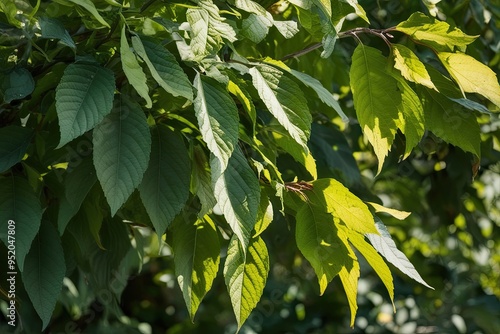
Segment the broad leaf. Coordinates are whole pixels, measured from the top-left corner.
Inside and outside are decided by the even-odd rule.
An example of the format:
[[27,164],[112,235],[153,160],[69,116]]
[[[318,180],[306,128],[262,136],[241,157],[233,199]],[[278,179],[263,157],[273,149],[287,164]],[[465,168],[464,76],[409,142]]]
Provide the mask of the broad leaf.
[[376,203],[368,202],[368,204],[374,208],[377,213],[381,212],[386,213],[392,216],[397,219],[402,220],[406,219],[411,213],[411,212],[402,211],[390,208],[387,208],[381,205]]
[[74,49],[77,48],[72,38],[61,22],[56,19],[42,16],[39,20],[41,30],[41,34],[42,38],[54,39],[58,39],[64,44]]
[[202,206],[199,213],[200,218],[204,216],[212,210],[217,203],[214,194],[211,178],[209,162],[203,149],[199,146],[194,146],[192,158],[192,171],[191,182],[192,192],[197,195]]
[[352,263],[348,255],[349,251],[347,236],[341,233],[334,222],[334,216],[329,212],[324,211],[320,206],[313,206],[306,202],[297,213],[296,218],[296,229],[295,234],[297,246],[306,259],[310,262],[317,276],[320,290],[320,294],[323,294],[327,286],[335,276],[339,274],[343,267]]
[[252,238],[247,249],[243,249],[237,237],[233,237],[230,242],[224,267],[224,277],[238,325],[239,330],[257,304],[261,297],[265,286],[269,270],[269,257],[266,245],[261,237]]
[[61,135],[58,147],[60,147],[77,137],[90,130],[102,120],[112,110],[115,86],[114,75],[112,71],[96,65],[90,64],[77,63],[69,65],[66,69],[62,78],[56,89],[56,109],[58,116]]
[[471,36],[464,33],[459,29],[451,26],[447,23],[427,16],[419,11],[411,15],[407,20],[398,24],[394,29],[406,34],[416,41],[429,46],[438,51],[455,51],[456,48],[461,51],[465,51],[466,46],[474,41],[479,36]]
[[378,233],[373,221],[373,217],[368,208],[357,196],[352,193],[348,189],[335,179],[320,179],[312,182],[312,190],[307,193],[310,201],[324,208],[338,218],[350,229],[362,233]]
[[285,76],[284,73],[270,66],[261,66],[250,68],[249,72],[252,77],[252,81],[260,97],[268,109],[278,121],[288,132],[292,138],[308,152],[307,143],[310,132],[312,118],[308,108],[306,99],[304,97],[302,92],[295,82]]
[[13,125],[0,128],[0,143],[2,144],[0,147],[0,173],[4,172],[22,160],[30,143],[31,139],[33,135],[32,130],[27,128]]
[[378,172],[380,172],[397,130],[397,121],[400,117],[398,107],[401,103],[401,97],[397,83],[385,70],[387,66],[387,60],[382,55],[379,50],[359,44],[356,48],[352,57],[352,64],[350,72],[351,89],[353,94],[354,104],[360,125],[365,135],[373,147],[379,161],[378,166]]
[[238,131],[239,121],[237,108],[233,100],[224,88],[217,82],[213,79],[197,74],[194,81],[194,85],[197,91],[194,106],[195,111],[202,137],[209,149],[220,162],[222,167],[222,172],[225,169],[238,140]]
[[383,223],[377,218],[375,218],[375,223],[379,234],[368,233],[366,236],[372,245],[387,261],[391,263],[408,276],[423,285],[432,289],[434,289],[426,283],[407,258],[400,250],[398,250],[387,229]]
[[254,238],[258,236],[267,229],[267,228],[273,220],[273,206],[269,198],[265,194],[261,194],[259,209],[258,211],[256,225],[255,223],[254,231],[255,231],[253,236]]
[[42,330],[46,328],[50,321],[53,312],[62,289],[63,281],[66,271],[64,253],[59,236],[56,229],[50,222],[44,221],[41,225],[39,233],[34,240],[30,251],[26,257],[25,264],[25,268],[22,275],[24,285],[33,306],[42,320],[43,324]]
[[220,248],[217,231],[213,222],[209,219],[199,219],[194,223],[191,221],[180,219],[174,224],[172,232],[173,236],[172,248],[174,253],[175,273],[192,321],[201,302],[206,294],[210,289],[219,269],[220,255]]
[[395,63],[394,67],[399,70],[404,78],[409,81],[417,83],[437,91],[437,89],[432,81],[430,76],[426,69],[424,64],[420,60],[415,53],[405,46],[400,44],[392,44],[392,49]]
[[32,93],[35,87],[35,83],[32,75],[27,69],[19,67],[18,66],[4,75],[3,76],[0,89],[3,95],[3,99],[6,103],[10,103],[15,100],[22,99],[26,97]]
[[360,266],[356,256],[353,250],[349,246],[348,251],[349,251],[348,255],[350,260],[350,265],[342,267],[339,273],[340,278],[347,297],[350,310],[351,311],[350,326],[354,328],[355,319],[358,307],[357,302],[358,282],[360,275]]
[[265,38],[269,31],[269,28],[273,26],[273,21],[269,20],[266,16],[256,15],[252,13],[247,18],[243,20],[241,34],[250,40],[255,43],[259,43]]
[[148,166],[151,149],[151,137],[146,118],[140,106],[134,102],[117,96],[113,112],[106,117],[94,130],[93,139],[94,150],[93,155],[97,175],[107,200],[111,208],[112,217],[140,183]]
[[139,188],[141,199],[147,212],[150,217],[157,234],[160,238],[175,216],[180,212],[189,196],[189,186],[191,171],[190,162],[187,150],[181,136],[163,125],[157,125],[152,131],[152,140],[150,161]]
[[122,68],[129,82],[134,88],[137,92],[146,102],[146,107],[150,109],[152,105],[152,101],[149,95],[149,88],[147,84],[147,79],[145,74],[141,66],[140,66],[136,56],[129,46],[126,35],[126,27],[127,26],[123,25],[120,42],[120,54],[121,58]]
[[369,19],[367,18],[366,13],[362,6],[359,4],[357,0],[342,0],[340,1],[345,2],[352,6],[355,11],[356,15],[357,15],[368,23],[370,23]]
[[226,220],[234,233],[238,238],[245,252],[248,245],[256,222],[260,199],[260,189],[258,180],[240,150],[236,148],[229,162],[227,168],[223,171],[219,160],[212,158],[211,162],[212,174],[212,181],[214,185],[214,195],[217,200],[217,204],[223,213]]
[[154,39],[142,36],[132,36],[132,44],[134,49],[140,57],[144,60],[157,83],[169,93],[175,96],[181,96],[191,101],[193,100],[193,93],[192,86],[187,76],[179,65],[174,55],[173,55],[158,41]]
[[496,74],[487,66],[470,56],[462,53],[447,53],[443,52],[438,54],[439,58],[452,77],[459,85],[463,92],[473,93],[477,93],[487,98],[499,108],[500,108],[500,86]]
[[109,24],[107,23],[99,13],[96,8],[94,4],[91,0],[67,0],[69,1],[80,6],[84,8],[99,22],[104,26],[110,28]]
[[25,258],[29,251],[33,240],[37,234],[40,227],[42,212],[40,201],[29,184],[24,178],[16,177],[5,177],[0,179],[0,237],[4,244],[8,246],[7,227],[8,221],[11,220],[15,222],[15,253],[18,267],[22,272],[25,262]]

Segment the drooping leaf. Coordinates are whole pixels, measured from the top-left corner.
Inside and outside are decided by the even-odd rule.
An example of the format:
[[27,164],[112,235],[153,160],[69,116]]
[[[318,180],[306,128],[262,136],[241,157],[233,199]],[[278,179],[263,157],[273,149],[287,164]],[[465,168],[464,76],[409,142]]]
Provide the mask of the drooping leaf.
[[77,137],[90,130],[104,118],[112,110],[115,86],[114,75],[111,70],[93,64],[75,63],[67,67],[56,90],[56,110],[58,115],[61,137],[58,147],[60,147]]
[[297,246],[306,259],[310,262],[317,276],[321,295],[324,293],[328,284],[335,276],[339,274],[343,267],[352,263],[348,257],[349,247],[346,235],[340,233],[335,223],[332,213],[324,211],[320,206],[314,206],[306,203],[298,211],[296,217],[296,230],[295,234]]
[[18,177],[2,177],[0,181],[0,237],[4,244],[8,246],[7,227],[8,221],[11,220],[15,222],[15,253],[18,267],[21,272],[24,270],[25,258],[29,251],[33,240],[39,231],[42,215],[42,210],[39,198],[25,179]]
[[27,255],[25,261],[25,268],[22,275],[24,285],[33,306],[43,322],[42,331],[46,328],[50,321],[53,312],[62,289],[63,281],[66,271],[66,267],[64,253],[59,236],[56,229],[50,222],[44,221],[41,226],[37,236],[34,240],[30,251]]
[[293,157],[295,161],[299,162],[307,171],[311,176],[313,181],[317,179],[317,170],[315,160],[310,151],[308,152],[304,151],[302,147],[298,144],[293,139],[286,135],[285,130],[279,131],[281,127],[275,125],[273,133],[273,138],[278,146],[285,150],[289,154]]
[[396,121],[399,117],[398,112],[398,107],[401,98],[398,92],[397,84],[393,78],[384,70],[386,67],[386,60],[378,50],[360,44],[356,48],[352,57],[352,64],[350,74],[351,87],[353,95],[354,103],[359,122],[364,133],[372,145],[379,160],[378,171],[380,172],[385,158],[390,148],[397,130]]
[[349,4],[355,11],[356,15],[357,15],[368,23],[370,23],[365,11],[361,5],[359,4],[357,0],[340,0]]
[[191,101],[193,100],[193,93],[192,86],[187,76],[179,65],[174,55],[173,55],[158,41],[149,37],[141,36],[132,36],[132,44],[134,49],[137,53],[146,63],[153,77],[161,87],[174,96],[181,96]]
[[22,99],[26,97],[32,93],[35,87],[35,83],[32,75],[26,68],[17,67],[10,71],[4,75],[2,80],[0,89],[3,95],[3,99],[6,103],[10,103],[14,100]]
[[463,92],[473,93],[477,93],[487,98],[500,109],[500,86],[496,74],[490,68],[467,54],[459,53],[454,53],[442,52],[437,55],[452,77],[459,85]]
[[379,234],[366,233],[366,236],[372,245],[387,261],[391,263],[408,276],[416,281],[429,288],[434,289],[426,283],[407,258],[397,247],[384,224],[375,216],[375,223]]
[[291,20],[289,21],[278,21],[274,20],[274,25],[281,35],[287,39],[289,39],[295,36],[299,31],[298,27],[297,22]]
[[223,171],[219,160],[211,158],[212,179],[214,190],[214,195],[217,200],[217,204],[223,213],[226,220],[234,233],[238,238],[245,251],[251,237],[253,229],[255,225],[260,201],[260,189],[258,181],[255,175],[241,151],[236,149],[229,161],[227,168]]
[[157,125],[152,131],[152,140],[150,161],[139,188],[141,199],[152,222],[159,237],[163,234],[175,216],[180,212],[189,196],[189,186],[191,171],[190,162],[188,152],[180,135],[174,132],[164,125]]
[[340,271],[339,274],[343,287],[346,293],[351,314],[350,322],[350,326],[354,328],[355,319],[358,307],[357,302],[358,282],[360,275],[360,266],[356,256],[353,250],[349,246],[348,251],[349,251],[348,255],[350,260],[350,265],[343,266]]
[[259,43],[265,38],[269,31],[269,29],[274,23],[264,16],[256,15],[252,13],[247,18],[243,20],[241,34],[250,40],[255,43]]
[[2,144],[0,147],[0,173],[4,172],[22,160],[30,143],[33,134],[31,129],[14,125],[10,125],[2,128],[0,128],[0,143]]
[[207,292],[211,289],[212,283],[216,276],[219,268],[220,256],[220,248],[217,231],[213,222],[207,216],[207,219],[198,219],[194,224],[190,221],[180,219],[172,227],[173,241],[172,246],[174,254],[175,272],[180,287],[183,293],[184,300],[192,321],[200,304]]
[[233,237],[230,242],[224,267],[224,277],[239,328],[241,327],[257,304],[261,297],[265,286],[269,270],[269,257],[266,245],[261,237],[252,238],[247,249],[243,249],[237,237]]
[[259,211],[258,209],[257,220],[254,229],[255,232],[253,236],[254,238],[258,236],[267,229],[267,228],[271,223],[273,219],[273,207],[271,202],[268,197],[262,194],[260,200]]
[[69,1],[80,6],[84,8],[99,22],[104,26],[110,28],[110,26],[109,25],[99,13],[93,2],[90,0],[67,0]]
[[371,202],[367,203],[374,208],[376,213],[381,212],[386,213],[391,215],[392,216],[397,219],[402,220],[406,219],[411,213],[411,212],[402,211],[390,208],[385,207],[379,204]]
[[461,30],[435,18],[429,17],[420,12],[415,12],[405,21],[398,24],[395,28],[396,30],[406,34],[416,41],[429,46],[438,51],[454,51],[457,49],[461,51],[465,51],[466,46],[474,41],[479,36],[471,36],[464,33]]
[[311,183],[313,188],[308,194],[309,200],[318,205],[324,208],[342,221],[348,228],[361,233],[378,233],[374,224],[372,215],[364,202],[351,192],[348,189],[335,179],[320,179]]
[[120,46],[120,54],[121,58],[122,68],[129,82],[134,88],[137,92],[146,102],[146,107],[151,109],[152,105],[152,101],[149,95],[149,88],[147,84],[147,79],[145,74],[143,70],[138,61],[136,56],[129,46],[128,41],[126,35],[126,27],[127,26],[123,25],[121,33]]
[[432,89],[437,90],[437,89],[432,81],[430,76],[426,69],[424,64],[420,60],[415,53],[405,46],[400,44],[392,44],[392,48],[395,64],[395,68],[399,70],[404,78],[409,81],[417,83]]
[[74,49],[77,48],[72,38],[61,22],[56,19],[48,17],[42,16],[39,20],[41,30],[41,34],[42,38],[54,39],[58,39],[62,43]]
[[199,213],[199,216],[203,217],[212,210],[217,203],[214,194],[211,177],[209,163],[203,149],[199,146],[194,146],[193,150],[192,167],[193,165],[191,181],[192,192],[197,195],[202,206]]
[[151,149],[151,136],[145,115],[139,105],[123,97],[117,96],[113,112],[106,117],[95,129],[93,135],[93,143],[94,147],[93,158],[97,176],[111,209],[112,217],[141,182],[148,165]]
[[253,84],[257,90],[260,97],[268,109],[278,121],[288,132],[292,138],[308,152],[307,143],[310,132],[312,118],[308,108],[307,103],[300,88],[290,79],[285,76],[282,72],[270,66],[264,65],[256,67],[250,68],[249,73],[251,74]]
[[225,169],[237,142],[239,121],[237,108],[233,100],[224,88],[213,79],[197,74],[194,81],[194,85],[197,90],[196,96],[194,102],[195,111],[202,137],[209,149],[221,163],[222,171]]

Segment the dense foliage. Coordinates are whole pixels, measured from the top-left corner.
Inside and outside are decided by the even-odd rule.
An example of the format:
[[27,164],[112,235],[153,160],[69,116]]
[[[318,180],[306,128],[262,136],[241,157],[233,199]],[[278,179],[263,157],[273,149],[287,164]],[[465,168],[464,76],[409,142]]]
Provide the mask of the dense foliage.
[[[29,332],[180,332],[197,331],[296,332],[383,331],[402,333],[449,331],[499,333],[500,262],[498,241],[500,180],[499,84],[496,74],[500,68],[500,4],[497,0],[421,1],[293,0],[284,1],[218,0],[141,1],[137,0],[14,0],[0,3],[0,94],[0,232],[2,261],[0,331]],[[13,303],[17,310],[13,318],[7,307]],[[15,276],[15,294],[8,278]]]

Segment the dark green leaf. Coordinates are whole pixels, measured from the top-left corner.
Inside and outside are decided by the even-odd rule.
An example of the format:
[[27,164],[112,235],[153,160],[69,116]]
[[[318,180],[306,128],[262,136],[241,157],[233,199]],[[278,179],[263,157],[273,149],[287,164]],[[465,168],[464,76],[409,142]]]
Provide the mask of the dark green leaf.
[[27,128],[12,125],[0,128],[0,142],[3,146],[0,146],[0,173],[4,172],[22,160],[22,159],[25,154],[32,137],[32,130]]
[[26,69],[17,67],[3,76],[1,87],[2,92],[4,101],[7,103],[24,98],[32,93],[35,87],[35,83],[33,78],[30,72]]

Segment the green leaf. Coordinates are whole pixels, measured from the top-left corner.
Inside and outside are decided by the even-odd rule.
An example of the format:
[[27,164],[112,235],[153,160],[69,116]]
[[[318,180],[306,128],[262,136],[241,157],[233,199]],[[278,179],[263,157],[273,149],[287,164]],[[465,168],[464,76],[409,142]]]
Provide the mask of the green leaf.
[[430,76],[426,69],[424,64],[420,60],[415,53],[405,46],[400,44],[392,44],[392,49],[395,63],[394,67],[399,70],[404,78],[409,81],[420,84],[429,88],[433,89],[437,91],[437,89],[432,81]]
[[392,275],[388,266],[383,259],[372,246],[365,239],[361,234],[354,232],[349,234],[349,240],[356,249],[360,252],[380,278],[385,286],[388,292],[395,312],[394,297],[394,288],[393,279]]
[[104,26],[110,28],[109,24],[107,23],[99,13],[96,8],[94,4],[91,0],[68,0],[68,1],[80,6],[84,8],[99,22]]
[[24,68],[17,67],[10,71],[4,75],[1,85],[1,90],[3,94],[3,99],[7,104],[15,100],[23,99],[32,93],[35,87],[35,83],[33,78],[31,74],[28,70]]
[[64,44],[76,50],[76,46],[70,35],[61,22],[56,19],[42,16],[39,20],[41,31],[41,37],[49,39],[58,39]]
[[113,112],[106,117],[94,130],[93,139],[94,150],[93,155],[96,173],[111,209],[112,217],[141,182],[144,173],[147,169],[151,150],[151,137],[146,118],[140,106],[134,102],[128,100],[123,97],[117,96]]
[[194,85],[197,91],[194,103],[194,107],[202,137],[209,149],[220,162],[222,165],[222,171],[225,169],[238,140],[238,128],[239,124],[238,111],[232,98],[220,84],[213,79],[197,74],[194,81]]
[[498,82],[496,74],[487,66],[470,56],[462,53],[452,53],[442,52],[437,55],[452,77],[459,85],[463,92],[473,93],[477,93],[487,98],[500,109],[500,86]]
[[320,179],[312,182],[312,194],[308,196],[311,201],[317,205],[324,208],[327,212],[331,212],[335,217],[340,219],[350,229],[362,233],[378,233],[373,221],[373,217],[365,203],[335,179]]
[[360,266],[356,256],[351,248],[349,246],[348,251],[349,251],[348,255],[351,263],[347,266],[343,266],[340,271],[339,274],[343,287],[346,293],[351,314],[350,326],[354,328],[355,319],[357,311],[357,300],[358,282],[360,275]]
[[152,105],[152,101],[149,95],[149,88],[147,84],[147,79],[145,74],[141,66],[140,66],[136,56],[129,46],[126,35],[126,27],[124,24],[121,32],[120,47],[120,52],[122,67],[125,74],[129,82],[134,88],[137,92],[146,102],[146,107],[151,109]]
[[33,240],[37,234],[40,226],[42,215],[42,210],[39,198],[25,179],[18,177],[5,177],[0,179],[0,237],[6,246],[8,245],[7,228],[8,221],[11,220],[15,222],[15,232],[16,258],[18,267],[22,272],[25,262],[25,258],[29,251]]
[[281,35],[287,39],[289,39],[295,36],[299,31],[297,23],[294,21],[274,21],[274,25]]
[[362,6],[360,4],[359,5],[357,0],[340,0],[349,4],[355,11],[356,15],[357,15],[368,23],[370,23],[369,19],[367,18],[366,13]]
[[41,225],[40,230],[37,236],[34,240],[30,252],[26,255],[25,265],[25,269],[22,274],[24,286],[27,292],[33,306],[42,320],[43,324],[42,331],[46,328],[50,321],[53,312],[62,289],[63,281],[66,271],[64,253],[59,236],[56,229],[51,223],[44,221]]
[[248,17],[243,20],[241,34],[250,40],[255,43],[259,43],[265,38],[269,31],[269,28],[273,26],[273,22],[266,17],[260,15],[256,15],[252,13]]
[[191,170],[188,152],[181,136],[164,125],[157,125],[152,131],[152,140],[150,161],[139,188],[141,199],[152,222],[159,237],[161,237],[175,216],[180,212],[189,196],[189,189]]
[[436,135],[447,142],[459,147],[465,151],[471,152],[477,156],[480,156],[481,131],[475,115],[471,112],[442,95],[426,88],[421,91],[421,96],[425,114],[425,127]]
[[258,179],[240,150],[236,149],[229,161],[226,169],[222,172],[222,166],[218,159],[211,158],[212,178],[215,198],[217,199],[217,204],[223,213],[225,218],[235,235],[237,236],[245,250],[248,245],[256,222],[260,199],[260,189]]
[[329,0],[312,0],[312,1],[323,13],[327,18],[331,18],[332,14],[331,1]]
[[375,223],[379,234],[366,233],[366,236],[372,245],[387,261],[391,263],[408,276],[416,281],[429,288],[434,289],[426,283],[407,258],[401,251],[397,249],[396,245],[392,239],[385,225],[375,216]]
[[224,267],[224,277],[238,325],[239,330],[257,304],[261,297],[265,286],[269,270],[269,257],[266,245],[261,237],[251,239],[247,249],[243,249],[237,237],[233,237],[230,242]]
[[209,164],[204,151],[200,146],[196,145],[193,149],[193,156],[192,161],[193,168],[191,180],[192,192],[198,196],[198,197],[202,206],[198,215],[202,217],[211,211],[217,203],[213,191]]
[[200,304],[206,294],[211,288],[213,281],[217,275],[220,259],[220,248],[217,231],[213,222],[207,216],[207,219],[198,219],[194,224],[190,221],[179,219],[173,226],[172,232],[173,238],[172,248],[174,253],[175,273],[192,321]]
[[381,205],[376,203],[368,202],[368,204],[374,208],[377,213],[381,212],[386,213],[392,216],[397,219],[402,220],[406,219],[411,213],[411,212],[402,211],[390,208],[387,208]]
[[132,36],[132,44],[134,49],[140,57],[144,60],[157,83],[169,93],[175,96],[181,96],[191,101],[193,100],[193,93],[192,86],[187,76],[179,65],[174,55],[171,54],[167,49],[163,47],[161,43],[155,39],[142,36]]
[[400,117],[398,107],[401,103],[401,97],[397,83],[385,70],[387,66],[387,60],[379,50],[359,44],[355,50],[352,59],[352,64],[350,72],[351,89],[353,94],[354,104],[360,125],[365,135],[373,147],[379,161],[378,166],[378,172],[380,172],[397,130],[397,121]]
[[338,275],[343,267],[349,264],[348,250],[349,246],[347,240],[347,236],[340,232],[334,222],[333,214],[325,211],[319,206],[306,203],[298,211],[296,217],[296,229],[295,234],[297,246],[303,255],[311,264],[317,276],[321,295],[324,293],[328,284],[334,277]]
[[278,146],[282,148],[289,154],[298,162],[305,167],[307,171],[311,176],[313,180],[317,180],[317,170],[315,160],[310,151],[305,152],[302,147],[296,143],[293,139],[285,135],[284,130],[280,132],[278,126],[274,126],[273,138]]
[[59,148],[75,138],[90,130],[104,118],[112,110],[115,86],[114,75],[112,71],[96,65],[76,63],[68,66],[64,72],[63,76],[56,89],[56,110],[58,115],[61,134]]
[[284,73],[270,66],[264,65],[248,69],[252,77],[253,84],[262,100],[270,112],[287,131],[296,142],[303,147],[304,151],[308,152],[307,142],[309,137],[312,118],[307,105],[307,102],[301,90],[296,83],[284,75]]
[[33,134],[32,130],[27,128],[13,125],[0,128],[0,173],[4,172],[22,160],[31,141]]
[[435,18],[431,18],[420,12],[415,12],[407,20],[398,24],[394,29],[410,36],[414,40],[430,47],[438,51],[455,51],[456,48],[461,51],[465,51],[466,46],[474,41],[479,36],[471,36],[464,33],[458,28],[450,26],[448,23],[440,21]]
[[271,202],[268,197],[261,194],[260,201],[259,209],[257,215],[257,220],[254,229],[255,232],[253,236],[254,238],[258,236],[267,229],[273,220],[273,206]]

